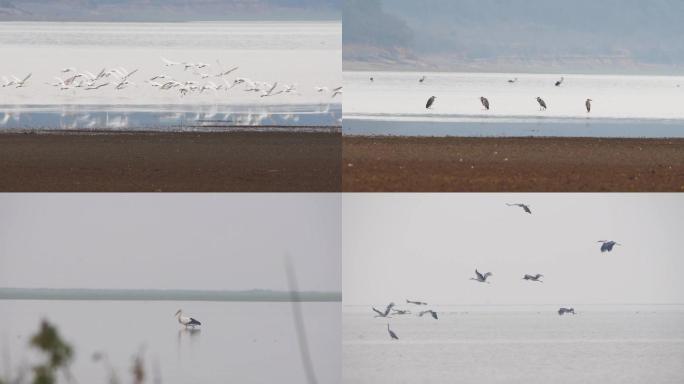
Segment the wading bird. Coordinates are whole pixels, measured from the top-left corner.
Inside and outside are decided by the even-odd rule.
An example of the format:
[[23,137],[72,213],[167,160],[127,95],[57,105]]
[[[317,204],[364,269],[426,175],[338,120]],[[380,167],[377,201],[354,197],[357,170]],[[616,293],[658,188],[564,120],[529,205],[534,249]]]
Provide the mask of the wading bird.
[[563,83],[564,79],[564,77],[561,77],[561,79],[555,82],[555,86],[558,87]]
[[530,214],[532,213],[528,205],[520,203],[516,203],[512,204],[507,203],[506,205],[511,206],[516,206],[522,208],[526,213]]
[[395,305],[392,301],[386,308],[384,312],[382,312],[373,307],[372,306],[372,310],[376,312],[378,315],[374,317],[388,317],[389,314],[391,310]]
[[423,305],[427,305],[427,303],[425,302],[417,301],[413,301],[406,299],[406,303],[408,304]]
[[600,240],[599,243],[603,243],[602,244],[600,249],[602,253],[604,252],[608,252],[612,251],[614,246],[617,245],[622,245],[614,241]]
[[563,315],[567,313],[572,313],[574,316],[575,314],[574,308],[560,308],[558,311],[559,316],[560,315]]
[[182,309],[180,309],[176,312],[175,316],[177,317],[179,323],[183,325],[187,328],[189,326],[195,328],[193,327],[197,326],[202,324],[197,320],[191,317],[184,316],[182,312]]
[[544,282],[540,280],[539,279],[544,276],[542,274],[538,274],[534,275],[525,274],[523,278],[523,279],[538,282]]
[[438,318],[437,313],[435,311],[431,310],[427,310],[425,311],[421,311],[419,314],[420,318],[421,317],[426,314],[430,314],[433,318],[437,320]]
[[391,339],[397,340],[399,339],[397,335],[390,329],[389,322],[387,325],[388,332]]
[[547,108],[547,106],[545,102],[541,97],[537,97],[536,99],[540,106],[540,110],[546,110]]
[[488,272],[484,274],[479,273],[479,272],[476,268],[475,272],[476,274],[476,278],[470,278],[470,280],[473,280],[484,283],[490,283],[485,280],[488,278],[488,277],[494,275],[490,272]]
[[485,110],[489,110],[490,108],[489,100],[488,99],[484,97],[480,97],[480,100],[485,109]]
[[436,96],[431,96],[428,100],[426,104],[426,109],[430,109],[434,102],[436,98]]
[[586,99],[585,104],[585,106],[588,114],[591,110],[591,102],[594,100],[590,99]]

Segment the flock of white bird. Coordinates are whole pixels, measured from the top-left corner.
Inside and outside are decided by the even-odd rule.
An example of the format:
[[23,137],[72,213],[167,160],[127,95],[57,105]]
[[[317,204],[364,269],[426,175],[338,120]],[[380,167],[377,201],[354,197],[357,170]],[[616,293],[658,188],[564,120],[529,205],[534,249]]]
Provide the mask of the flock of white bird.
[[[219,61],[216,62],[218,69],[213,70],[210,64],[199,62],[177,62],[161,57],[162,64],[167,71],[174,67],[182,70],[180,75],[172,76],[164,72],[156,74],[148,79],[144,79],[142,83],[161,91],[176,92],[182,97],[193,94],[200,94],[208,91],[219,92],[227,92],[234,89],[249,92],[259,93],[261,98],[272,97],[279,95],[298,95],[297,84],[281,84],[277,81],[273,82],[252,80],[246,77],[229,77],[240,69],[237,65],[225,70]],[[54,77],[54,81],[46,83],[63,91],[75,90],[94,91],[106,88],[121,90],[138,85],[132,80],[135,75],[139,75],[138,69],[130,70],[120,67],[110,69],[104,68],[96,74],[89,71],[78,71],[75,67],[62,68],[59,74]],[[29,86],[28,80],[32,77],[32,72],[22,78],[13,75],[9,76],[2,76],[2,88],[24,88]],[[342,86],[331,88],[324,86],[317,86],[313,88],[319,94],[328,94],[332,99],[343,94]]]

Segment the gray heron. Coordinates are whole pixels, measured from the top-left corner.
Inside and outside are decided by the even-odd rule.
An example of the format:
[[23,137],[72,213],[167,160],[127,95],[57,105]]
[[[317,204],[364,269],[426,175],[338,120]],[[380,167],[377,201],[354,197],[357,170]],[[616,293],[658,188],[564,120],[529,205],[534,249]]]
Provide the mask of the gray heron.
[[490,105],[489,100],[485,97],[480,97],[481,104],[484,106],[485,110],[489,110],[490,109]]
[[180,309],[176,312],[175,316],[177,317],[179,323],[183,325],[187,328],[189,326],[194,328],[196,326],[201,325],[201,322],[191,317],[185,316],[182,311],[182,309]]
[[421,317],[426,314],[430,314],[436,321],[438,318],[438,316],[436,312],[432,310],[427,310],[425,311],[421,311],[419,314],[420,318]]
[[604,252],[608,252],[612,251],[614,246],[617,245],[621,245],[621,244],[614,241],[602,240],[601,240],[597,242],[601,243],[603,243],[602,244],[600,249],[602,253]]
[[470,280],[473,280],[484,283],[490,283],[485,280],[488,278],[488,277],[494,275],[490,272],[488,272],[484,274],[481,274],[477,269],[475,270],[476,278],[470,278]]
[[389,335],[393,340],[397,340],[399,339],[397,335],[390,329],[389,323],[388,322],[387,327]]
[[434,102],[436,98],[436,96],[431,96],[428,100],[426,104],[426,109],[430,109]]
[[541,97],[537,97],[536,99],[540,106],[540,110],[546,110],[547,108],[547,106],[545,102]]
[[391,310],[391,309],[396,305],[392,302],[388,304],[384,312],[382,312],[379,310],[373,307],[372,306],[372,310],[378,314],[378,315],[374,317],[388,317],[389,314]]
[[543,284],[543,281],[539,280],[539,279],[544,276],[542,274],[538,274],[534,275],[525,274],[523,278],[525,280],[533,281],[538,282],[542,282]]
[[586,106],[587,113],[590,113],[591,109],[591,102],[594,100],[590,99],[586,99],[585,104],[585,108]]
[[563,315],[567,313],[570,313],[574,315],[576,314],[574,310],[574,308],[561,308],[558,310],[558,314],[561,315]]
[[530,214],[532,213],[528,205],[520,203],[516,203],[512,204],[507,203],[506,205],[509,206],[516,206],[522,208],[526,213]]

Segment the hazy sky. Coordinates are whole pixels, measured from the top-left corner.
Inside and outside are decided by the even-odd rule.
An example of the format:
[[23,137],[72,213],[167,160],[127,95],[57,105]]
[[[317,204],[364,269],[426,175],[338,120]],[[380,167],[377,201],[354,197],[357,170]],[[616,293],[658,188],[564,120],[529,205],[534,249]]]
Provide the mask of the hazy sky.
[[[684,194],[344,194],[342,205],[343,259],[343,300],[346,305],[361,304],[383,305],[391,301],[402,302],[407,298],[423,300],[437,304],[549,304],[568,305],[598,303],[684,303],[684,260],[681,244],[684,225]],[[493,271],[490,285],[469,280],[476,267],[482,272]],[[617,240],[624,245],[609,253],[601,253],[597,240]],[[523,281],[522,277],[525,273],[546,275],[543,284]],[[526,214],[519,208],[505,205],[516,202],[529,203],[534,214]]]
[[340,291],[340,196],[331,194],[281,194],[0,194],[0,287],[97,288],[222,289],[287,289],[283,259],[287,252],[295,263],[300,290]]

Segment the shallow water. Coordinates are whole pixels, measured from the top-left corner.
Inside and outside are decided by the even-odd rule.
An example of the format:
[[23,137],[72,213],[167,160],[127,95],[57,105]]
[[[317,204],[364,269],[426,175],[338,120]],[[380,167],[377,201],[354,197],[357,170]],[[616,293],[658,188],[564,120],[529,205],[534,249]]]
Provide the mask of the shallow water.
[[[26,22],[0,23],[0,50],[4,53],[0,65],[0,85],[14,76],[20,79],[31,73],[25,87],[7,86],[0,87],[0,121],[7,119],[8,108],[14,112],[22,105],[27,113],[37,106],[69,107],[84,110],[97,106],[108,106],[108,111],[125,106],[144,108],[149,112],[151,106],[159,106],[159,111],[165,112],[173,105],[177,112],[186,112],[192,106],[217,109],[220,114],[224,109],[239,108],[258,115],[276,113],[298,115],[309,115],[341,108],[341,96],[333,97],[331,90],[341,85],[341,24],[337,22],[255,22],[130,23],[72,23]],[[87,90],[86,86],[60,89],[57,78],[66,79],[75,73],[110,71],[116,68],[135,73],[130,76],[131,84],[115,90],[115,78],[111,76],[97,82],[110,84],[96,90]],[[199,87],[206,85],[213,88],[181,95],[178,88],[164,90],[152,85],[151,78],[162,73],[170,78],[153,81],[162,84],[172,79],[182,83],[192,80]],[[260,91],[253,91],[244,83],[233,85],[237,78],[244,78],[256,83],[277,83],[274,93],[292,85],[294,90],[262,98],[266,85],[256,86]],[[162,57],[175,62],[205,63],[207,67],[184,69],[183,65],[165,66]],[[339,124],[339,116],[317,119],[323,124]],[[224,77],[216,74],[234,67],[239,68]],[[62,73],[66,68],[74,68],[75,72]],[[315,87],[326,87],[320,93]]]
[[[418,81],[423,73],[401,72],[344,72],[344,82],[347,95],[344,107],[345,134],[428,136],[560,136],[615,137],[684,137],[684,77],[649,76],[567,75],[561,87],[554,86],[557,75],[537,74],[428,73],[423,84]],[[480,95],[489,99],[491,109],[486,112],[480,102]],[[543,97],[548,107],[546,111],[540,111],[536,96]],[[424,107],[429,96],[437,97],[431,110]],[[588,97],[593,100],[591,113],[586,112],[585,101]],[[507,79],[519,78],[516,83],[510,84]]]
[[[224,383],[305,382],[290,303],[281,303],[137,301],[0,301],[0,311],[3,321],[0,338],[4,347],[0,353],[9,355],[11,369],[16,373],[19,366],[26,367],[38,357],[27,348],[29,337],[37,331],[41,318],[47,318],[58,327],[60,334],[75,347],[76,356],[72,371],[79,383],[107,383],[108,371],[103,364],[92,361],[91,356],[94,352],[105,352],[122,382],[130,381],[130,369],[133,356],[143,349],[149,379],[159,375],[162,383]],[[340,382],[340,303],[301,303],[309,346],[316,375],[321,383]],[[196,331],[186,330],[176,322],[174,314],[180,307],[203,323]],[[0,376],[8,374],[6,365],[1,366]]]
[[[514,308],[458,307],[436,307],[440,320],[412,315],[398,316],[389,319],[375,318],[369,307],[343,307],[343,383],[507,383],[516,382],[539,383],[570,383],[591,382],[614,383],[684,383],[684,307],[616,306],[606,309],[596,306],[576,307],[577,315],[559,316],[551,306]],[[388,323],[400,339],[391,341],[386,328]]]

